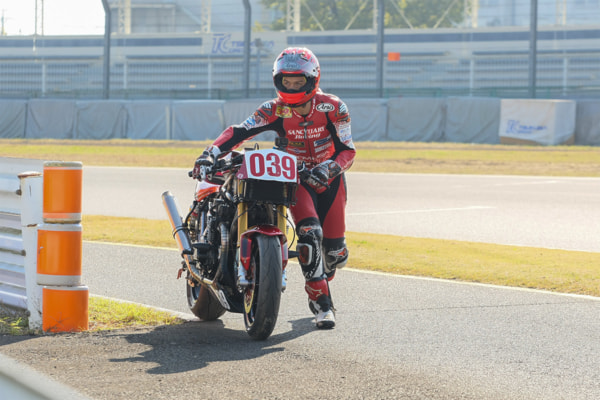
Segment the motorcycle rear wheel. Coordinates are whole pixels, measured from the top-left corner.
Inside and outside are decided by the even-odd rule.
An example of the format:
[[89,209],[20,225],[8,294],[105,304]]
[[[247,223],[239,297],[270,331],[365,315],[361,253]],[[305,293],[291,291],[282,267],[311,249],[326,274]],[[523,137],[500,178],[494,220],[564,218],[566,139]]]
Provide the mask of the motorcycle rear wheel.
[[209,289],[201,285],[191,286],[188,279],[186,282],[186,291],[188,304],[192,313],[202,321],[212,321],[217,319],[227,311],[216,298],[214,298]]
[[243,294],[244,300],[244,316],[247,333],[255,340],[265,340],[271,335],[276,324],[280,305],[282,284],[282,263],[281,244],[279,238],[259,234],[255,238],[251,255],[250,266],[253,271],[252,283],[246,287]]

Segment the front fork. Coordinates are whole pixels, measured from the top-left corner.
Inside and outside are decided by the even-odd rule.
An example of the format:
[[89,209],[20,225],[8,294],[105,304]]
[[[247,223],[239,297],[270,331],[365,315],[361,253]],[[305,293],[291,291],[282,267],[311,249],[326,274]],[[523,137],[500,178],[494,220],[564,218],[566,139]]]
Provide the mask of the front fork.
[[[242,262],[242,258],[250,257],[251,247],[251,243],[243,239],[243,234],[248,231],[248,205],[245,203],[239,203],[237,207],[238,223],[238,236],[236,254],[237,283],[239,288],[244,288],[253,283],[247,277],[247,270]],[[284,205],[277,205],[277,229],[286,236],[287,222],[287,214],[288,208]],[[287,282],[287,271],[286,267],[288,258],[287,253],[287,236],[281,242],[282,250],[282,291],[286,290]]]

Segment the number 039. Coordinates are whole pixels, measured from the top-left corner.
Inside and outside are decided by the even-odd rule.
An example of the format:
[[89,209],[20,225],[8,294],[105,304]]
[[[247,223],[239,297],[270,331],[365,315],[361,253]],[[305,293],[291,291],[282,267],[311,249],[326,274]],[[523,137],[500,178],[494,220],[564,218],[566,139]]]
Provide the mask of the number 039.
[[255,178],[280,181],[295,182],[297,178],[297,172],[296,161],[294,157],[283,152],[267,151],[254,151],[248,157],[247,162],[248,172],[250,177]]

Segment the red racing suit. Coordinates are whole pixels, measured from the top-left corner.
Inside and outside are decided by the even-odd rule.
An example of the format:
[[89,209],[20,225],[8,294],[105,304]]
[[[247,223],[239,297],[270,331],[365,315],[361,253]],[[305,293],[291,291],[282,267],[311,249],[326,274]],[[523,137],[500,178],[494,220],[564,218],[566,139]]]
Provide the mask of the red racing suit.
[[323,284],[324,269],[328,278],[332,278],[337,264],[344,266],[348,253],[345,242],[345,222],[346,188],[344,172],[350,168],[355,156],[355,149],[352,141],[349,112],[346,105],[336,96],[318,91],[313,98],[309,113],[303,116],[277,99],[266,102],[241,124],[227,127],[213,143],[222,153],[232,150],[261,132],[274,131],[281,137],[288,137],[287,152],[295,155],[299,162],[305,162],[308,169],[324,162],[329,171],[329,188],[316,188],[302,182],[297,191],[297,202],[290,209],[298,234],[300,246],[304,234],[310,235],[316,245],[311,247],[314,251],[310,265],[300,262],[307,282],[306,290],[313,301],[321,294],[329,294],[328,286]]
[[355,150],[352,141],[350,125],[350,118],[346,105],[336,96],[319,92],[312,98],[312,106],[308,115],[302,116],[291,108],[281,103],[277,98],[263,104],[242,124],[228,127],[213,143],[222,152],[230,151],[260,133],[267,131],[274,131],[281,137],[287,137],[289,141],[286,151],[297,156],[298,161],[304,161],[309,169],[329,159],[339,165],[340,169],[336,176],[349,169],[353,162],[355,154]]

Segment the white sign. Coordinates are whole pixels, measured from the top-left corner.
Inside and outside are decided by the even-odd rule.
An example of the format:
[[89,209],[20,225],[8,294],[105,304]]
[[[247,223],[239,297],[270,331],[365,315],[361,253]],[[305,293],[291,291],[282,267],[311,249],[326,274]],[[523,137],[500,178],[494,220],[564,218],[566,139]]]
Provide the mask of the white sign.
[[297,182],[297,162],[295,156],[279,150],[270,149],[247,151],[244,155],[244,161],[247,178],[273,181],[284,182]]
[[511,143],[516,141],[546,145],[555,145],[567,143],[573,139],[575,127],[575,102],[568,100],[511,99],[502,99],[499,132],[501,143]]

